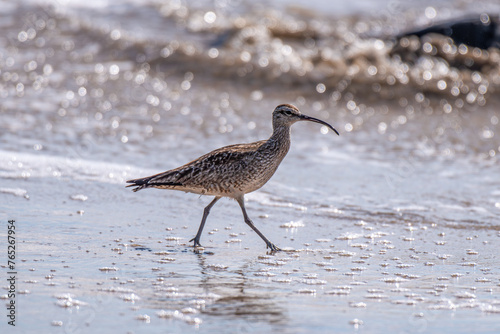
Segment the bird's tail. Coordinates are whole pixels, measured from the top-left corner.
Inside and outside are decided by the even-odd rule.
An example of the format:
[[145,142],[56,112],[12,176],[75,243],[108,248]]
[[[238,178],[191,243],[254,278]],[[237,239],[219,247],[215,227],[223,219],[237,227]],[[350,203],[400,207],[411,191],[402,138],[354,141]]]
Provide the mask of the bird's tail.
[[160,188],[182,186],[182,184],[177,182],[163,182],[157,178],[160,174],[157,175],[155,175],[148,177],[136,179],[126,181],[127,183],[131,183],[132,184],[125,186],[128,187],[135,187],[137,188],[131,189],[135,192],[145,188],[155,187]]
[[137,187],[133,189],[131,189],[135,192],[148,187],[150,187],[152,186],[148,184],[151,179],[151,177],[145,177],[147,178],[142,178],[125,181],[128,183],[132,183],[126,186],[127,187]]

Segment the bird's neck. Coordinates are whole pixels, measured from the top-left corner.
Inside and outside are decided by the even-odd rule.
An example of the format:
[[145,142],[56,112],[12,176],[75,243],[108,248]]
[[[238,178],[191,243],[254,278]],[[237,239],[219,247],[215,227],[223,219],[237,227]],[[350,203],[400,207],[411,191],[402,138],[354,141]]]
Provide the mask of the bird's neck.
[[290,147],[290,126],[277,126],[273,128],[273,133],[264,145],[283,156],[282,158],[286,155]]

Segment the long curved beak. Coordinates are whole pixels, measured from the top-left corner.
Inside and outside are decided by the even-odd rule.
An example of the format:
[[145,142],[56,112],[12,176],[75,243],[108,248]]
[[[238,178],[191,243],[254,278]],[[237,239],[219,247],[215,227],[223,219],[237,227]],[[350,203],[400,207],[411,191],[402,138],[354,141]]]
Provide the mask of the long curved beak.
[[338,135],[339,135],[339,133],[334,127],[327,123],[319,119],[315,118],[305,115],[302,114],[300,117],[301,120],[315,122],[326,126],[332,130]]

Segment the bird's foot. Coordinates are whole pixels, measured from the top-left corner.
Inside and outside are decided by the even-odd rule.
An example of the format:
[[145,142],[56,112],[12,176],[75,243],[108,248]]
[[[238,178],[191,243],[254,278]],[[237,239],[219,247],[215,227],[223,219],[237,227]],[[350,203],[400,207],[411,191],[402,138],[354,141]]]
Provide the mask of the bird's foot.
[[270,242],[268,242],[267,245],[267,247],[265,247],[271,249],[271,252],[281,251],[281,249],[272,243]]
[[194,240],[194,244],[193,246],[194,248],[199,247],[204,247],[200,244],[199,239],[200,238],[196,237],[190,240],[189,241],[189,242],[193,242]]

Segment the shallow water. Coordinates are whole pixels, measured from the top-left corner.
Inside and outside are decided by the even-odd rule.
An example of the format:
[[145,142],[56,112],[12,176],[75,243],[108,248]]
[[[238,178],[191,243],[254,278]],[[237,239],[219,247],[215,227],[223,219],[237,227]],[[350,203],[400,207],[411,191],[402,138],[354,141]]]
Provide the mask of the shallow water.
[[[391,37],[433,22],[474,13],[498,13],[498,4],[489,1],[412,5],[401,3],[345,7],[333,5],[322,11],[322,1],[290,6],[290,2],[277,2],[273,8],[245,2],[187,5],[183,2],[126,1],[111,5],[31,1],[23,4],[4,3],[0,23],[5,33],[0,40],[0,220],[16,219],[18,331],[27,333],[174,332],[281,332],[285,333],[376,332],[500,332],[500,267],[497,257],[500,234],[499,121],[499,51],[467,48],[439,38],[422,40],[414,53]],[[188,242],[196,232],[204,208],[212,199],[188,194],[148,189],[135,194],[124,188],[126,180],[156,173],[178,166],[220,146],[266,138],[271,132],[270,116],[275,105],[292,102],[306,114],[326,120],[340,131],[339,137],[316,124],[294,124],[291,149],[275,176],[262,189],[246,196],[248,213],[262,232],[285,251],[269,255],[261,239],[245,225],[236,202],[223,199],[212,209],[201,242],[206,248],[194,253]],[[0,229],[1,240],[6,240],[7,227]],[[12,330],[3,319],[0,328]],[[2,292],[0,298],[8,303],[7,294]]]

